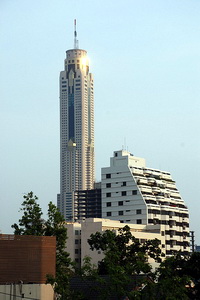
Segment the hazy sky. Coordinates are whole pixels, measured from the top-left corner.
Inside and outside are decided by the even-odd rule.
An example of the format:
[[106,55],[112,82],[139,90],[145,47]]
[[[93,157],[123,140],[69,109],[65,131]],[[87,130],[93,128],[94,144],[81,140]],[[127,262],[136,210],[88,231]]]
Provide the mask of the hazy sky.
[[1,129],[0,150],[1,155],[0,176],[1,180],[0,193],[1,208],[0,215],[0,228],[3,233],[12,233],[11,224],[18,221],[20,216],[18,212],[23,199],[23,194],[32,191],[39,197],[40,203],[46,214],[48,201],[56,202],[56,196],[59,190],[59,73],[64,67],[65,51],[73,47],[73,20],[77,18],[77,28],[79,47],[88,51],[90,62],[90,71],[94,74],[95,86],[95,135],[96,179],[100,181],[100,169],[109,165],[109,159],[114,150],[127,149],[135,155],[146,159],[147,166],[171,172],[173,178],[176,182],[181,194],[189,208],[191,229],[195,231],[196,243],[200,244],[200,228],[199,224],[200,202],[200,142],[199,138],[200,120],[200,39],[200,0],[194,0],[78,0],[74,1],[64,0],[0,0],[0,40],[1,62],[0,85],[1,98],[0,105],[0,123]]

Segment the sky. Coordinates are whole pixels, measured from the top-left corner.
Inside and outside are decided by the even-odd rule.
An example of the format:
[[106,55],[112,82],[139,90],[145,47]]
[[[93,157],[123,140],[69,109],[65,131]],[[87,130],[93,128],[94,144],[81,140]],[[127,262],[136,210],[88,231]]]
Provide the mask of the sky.
[[65,51],[73,48],[74,19],[77,19],[77,32],[79,43],[79,48],[87,50],[90,61],[90,71],[94,74],[95,108],[95,146],[96,180],[101,181],[101,167],[109,166],[110,158],[115,150],[126,149],[136,156],[145,158],[147,167],[169,171],[189,209],[190,217],[190,230],[195,230],[195,243],[200,244],[199,214],[200,210],[200,141],[199,137],[200,119],[200,17],[200,0],[194,0],[79,0],[73,1],[65,0],[0,0],[0,58],[1,62],[0,73],[0,126],[1,130],[0,147],[0,199],[1,203],[0,218],[0,229],[2,233],[12,233],[11,225],[19,220],[21,214],[19,210],[25,194],[32,191],[37,195],[45,217],[48,203],[51,201],[56,204],[56,198],[59,191],[59,74],[64,68]]

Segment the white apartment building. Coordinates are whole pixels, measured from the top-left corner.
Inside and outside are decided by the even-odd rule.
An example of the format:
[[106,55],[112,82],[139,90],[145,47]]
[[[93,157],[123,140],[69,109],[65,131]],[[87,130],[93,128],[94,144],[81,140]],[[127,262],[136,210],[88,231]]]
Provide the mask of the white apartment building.
[[[87,242],[93,232],[94,235],[97,231],[98,232],[102,233],[107,230],[111,230],[117,233],[122,228],[127,224],[123,224],[119,221],[106,219],[96,218],[89,218],[85,220],[80,222],[66,222],[67,232],[68,236],[66,248],[67,252],[70,254],[70,258],[74,261],[80,266],[84,265],[83,264],[84,257],[88,256],[91,257],[91,262],[96,265],[102,260],[104,256],[103,252],[94,250],[93,252]],[[133,236],[138,239],[141,243],[147,240],[154,239],[156,238],[160,240],[161,248],[165,243],[165,235],[162,235],[162,227],[164,226],[158,224],[154,225],[148,225],[128,224],[128,225]],[[155,267],[155,263],[152,258],[148,261]],[[165,247],[161,249],[164,255],[165,253]]]
[[113,220],[118,220],[122,223],[133,224],[139,224],[151,226],[158,224],[161,226],[161,235],[165,237],[165,242],[162,247],[166,255],[170,255],[177,251],[181,251],[184,255],[190,252],[189,243],[189,219],[188,210],[169,172],[159,170],[145,167],[145,159],[133,156],[129,151],[122,150],[114,152],[114,156],[110,160],[110,166],[102,169],[102,180],[101,184],[102,192],[102,218],[107,218]]
[[57,198],[57,207],[64,216],[66,220],[74,220],[75,211],[74,206],[74,191],[81,190],[92,189],[94,184],[94,109],[93,86],[93,77],[91,73],[89,73],[89,61],[85,50],[78,49],[78,44],[76,38],[76,26],[75,29],[75,38],[74,49],[66,51],[66,57],[64,65],[64,70],[60,74],[60,193]]

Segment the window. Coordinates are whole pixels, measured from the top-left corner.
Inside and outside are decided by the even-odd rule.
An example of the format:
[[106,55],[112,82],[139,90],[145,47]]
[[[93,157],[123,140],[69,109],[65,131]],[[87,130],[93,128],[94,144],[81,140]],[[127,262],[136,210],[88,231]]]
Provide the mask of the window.
[[141,214],[142,213],[141,209],[137,209],[136,212],[136,214]]
[[79,253],[79,249],[75,249],[75,254],[78,254]]
[[106,193],[106,197],[111,197],[111,193]]
[[137,195],[137,190],[133,190],[132,193],[132,195]]
[[106,178],[111,178],[111,174],[106,174]]
[[112,213],[111,212],[107,212],[107,216],[112,216]]
[[126,191],[122,191],[121,194],[122,196],[126,196]]
[[79,235],[79,230],[75,230],[75,235]]
[[125,213],[123,211],[119,211],[118,214],[119,215],[123,215]]
[[161,231],[162,236],[166,235],[165,234],[164,231]]
[[118,206],[123,206],[123,201],[118,201]]
[[79,240],[77,239],[75,239],[75,244],[78,244],[79,242]]
[[111,187],[111,183],[107,183],[106,186],[106,188],[110,188]]
[[107,207],[111,207],[111,202],[107,202],[106,205]]
[[138,224],[142,224],[142,220],[141,219],[137,219],[136,222]]
[[124,182],[123,181],[122,186],[126,186],[126,182]]

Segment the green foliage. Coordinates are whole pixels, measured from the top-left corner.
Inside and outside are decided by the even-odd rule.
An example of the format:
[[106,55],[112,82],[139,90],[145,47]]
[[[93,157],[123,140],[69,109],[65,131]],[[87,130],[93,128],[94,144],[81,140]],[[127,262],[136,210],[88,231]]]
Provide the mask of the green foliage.
[[19,225],[15,223],[11,227],[15,229],[14,234],[17,235],[35,235],[40,236],[44,235],[44,229],[42,217],[42,213],[41,209],[39,205],[36,201],[38,200],[37,196],[34,196],[33,192],[31,192],[26,195],[23,196],[24,200],[22,204],[22,208],[19,210],[23,212],[23,215],[21,219],[19,219]]
[[59,295],[61,300],[70,299],[69,279],[72,275],[72,263],[68,253],[65,251],[67,236],[67,230],[64,224],[64,218],[60,213],[55,205],[51,201],[48,205],[48,217],[46,221],[42,218],[43,213],[38,203],[37,204],[38,197],[34,195],[32,191],[23,197],[25,199],[22,204],[22,208],[20,209],[23,213],[23,215],[19,221],[19,225],[15,223],[10,227],[14,228],[14,235],[26,235],[49,236],[56,236],[56,276],[47,275],[47,282],[53,285],[55,292]]
[[109,299],[114,293],[118,298],[128,295],[130,299],[137,299],[139,293],[136,290],[131,292],[128,291],[128,286],[135,281],[134,286],[141,286],[146,280],[147,276],[137,276],[140,274],[152,275],[151,270],[151,266],[148,262],[148,256],[153,257],[156,261],[160,261],[160,257],[161,251],[159,247],[159,240],[146,241],[145,243],[141,243],[132,235],[128,226],[126,226],[119,230],[118,234],[112,231],[108,230],[102,233],[98,232],[92,235],[88,241],[90,248],[103,251],[105,256],[98,266],[99,275],[109,275],[109,285],[104,282],[105,288],[102,292],[100,299]]
[[158,270],[158,281],[155,287],[155,291],[157,299],[170,300],[176,300],[181,299],[185,300],[189,299],[187,295],[187,287],[186,287],[189,282],[189,278],[185,273],[184,275],[183,269],[185,261],[184,257],[183,259],[178,253],[176,256],[168,257],[165,261],[161,263],[160,267]]
[[195,300],[200,299],[200,253],[193,253],[189,256],[184,257],[179,253],[166,259],[161,263],[157,271],[157,280],[148,284],[145,288],[142,293],[142,299],[147,300],[151,299],[166,300],[177,300],[181,299],[186,300],[193,299]]
[[149,240],[143,243],[141,243],[131,234],[129,226],[125,226],[125,227],[119,230],[118,234],[112,231],[108,230],[102,233],[98,233],[92,234],[88,242],[92,250],[101,250],[105,253],[105,257],[102,262],[104,264],[105,270],[109,271],[110,274],[112,267],[122,267],[125,273],[130,275],[142,273],[147,273],[151,271],[151,267],[148,261],[148,256],[153,257],[156,261],[160,261],[160,257],[161,251],[159,247],[159,240]]

